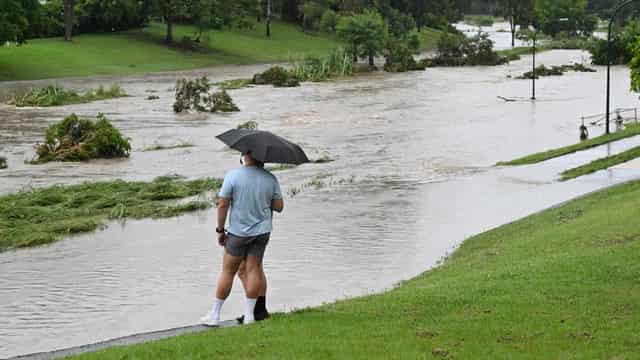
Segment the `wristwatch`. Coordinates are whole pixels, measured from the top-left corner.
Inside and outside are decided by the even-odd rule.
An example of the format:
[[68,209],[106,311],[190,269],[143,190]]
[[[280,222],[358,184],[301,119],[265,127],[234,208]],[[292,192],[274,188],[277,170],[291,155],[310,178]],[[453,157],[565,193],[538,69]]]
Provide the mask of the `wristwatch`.
[[225,233],[225,229],[224,228],[220,229],[221,228],[216,227],[216,233]]

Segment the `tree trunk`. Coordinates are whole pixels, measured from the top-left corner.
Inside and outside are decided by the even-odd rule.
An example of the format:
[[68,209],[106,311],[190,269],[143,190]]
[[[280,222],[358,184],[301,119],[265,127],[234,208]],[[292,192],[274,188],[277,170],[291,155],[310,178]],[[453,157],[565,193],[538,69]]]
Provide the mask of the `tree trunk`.
[[266,35],[269,39],[271,36],[271,0],[267,0],[267,5],[266,24]]
[[65,30],[64,41],[72,41],[73,20],[73,16],[74,0],[64,0],[64,14]]
[[512,48],[516,47],[515,46],[515,42],[516,30],[515,18],[513,17],[514,16],[510,17],[510,22],[512,38]]
[[171,44],[173,41],[173,20],[171,16],[164,17],[167,24],[166,37],[165,41],[167,42],[165,43]]
[[373,53],[369,53],[369,65],[370,67],[374,67],[375,65],[374,61],[374,57]]

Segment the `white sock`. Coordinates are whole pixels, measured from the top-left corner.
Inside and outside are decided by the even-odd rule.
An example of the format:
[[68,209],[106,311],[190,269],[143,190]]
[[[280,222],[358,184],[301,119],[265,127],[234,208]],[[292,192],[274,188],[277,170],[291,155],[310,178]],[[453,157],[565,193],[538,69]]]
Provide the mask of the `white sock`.
[[254,314],[255,307],[257,300],[257,298],[248,298],[247,296],[246,300],[246,304],[244,322],[245,324],[249,324],[254,322],[255,321]]
[[225,299],[220,299],[216,298],[214,301],[214,303],[212,309],[212,318],[216,320],[219,320],[222,307],[225,301]]

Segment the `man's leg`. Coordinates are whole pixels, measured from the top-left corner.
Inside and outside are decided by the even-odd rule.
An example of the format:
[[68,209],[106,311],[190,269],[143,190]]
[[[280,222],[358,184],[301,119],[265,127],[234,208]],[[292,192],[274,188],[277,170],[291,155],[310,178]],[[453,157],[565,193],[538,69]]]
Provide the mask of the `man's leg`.
[[[266,319],[269,315],[266,306],[267,281],[262,262],[261,261],[259,268],[262,278],[262,280],[258,298],[256,305],[255,312],[255,319],[258,321]],[[247,277],[246,273],[245,262],[243,261],[239,269],[237,274],[240,279],[246,293],[247,285]],[[242,323],[243,317],[240,317],[236,319]]]
[[245,260],[246,284],[246,289],[247,305],[245,310],[244,319],[244,324],[252,324],[255,320],[255,308],[259,294],[263,287],[263,277],[262,272],[260,269],[260,258],[249,254]]
[[232,256],[226,250],[223,259],[223,268],[218,281],[215,300],[211,312],[201,319],[203,324],[211,326],[218,326],[220,319],[220,313],[223,305],[231,290],[233,283],[233,279],[243,259],[241,256]]

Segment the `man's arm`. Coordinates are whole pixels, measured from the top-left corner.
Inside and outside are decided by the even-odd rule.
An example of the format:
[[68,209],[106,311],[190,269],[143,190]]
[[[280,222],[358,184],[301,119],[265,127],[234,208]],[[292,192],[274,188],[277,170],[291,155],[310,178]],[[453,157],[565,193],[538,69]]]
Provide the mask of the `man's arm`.
[[226,222],[228,212],[230,205],[230,199],[226,198],[219,198],[218,202],[217,211],[217,228],[220,229],[224,229]]
[[273,199],[271,204],[271,208],[272,210],[277,212],[280,213],[282,212],[284,207],[284,203],[283,199]]

